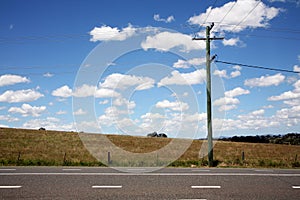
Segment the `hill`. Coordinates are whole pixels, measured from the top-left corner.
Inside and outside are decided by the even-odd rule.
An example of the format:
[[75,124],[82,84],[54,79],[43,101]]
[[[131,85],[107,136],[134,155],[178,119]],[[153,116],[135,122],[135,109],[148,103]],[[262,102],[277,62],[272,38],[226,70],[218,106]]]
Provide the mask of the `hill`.
[[[104,164],[96,160],[87,150],[80,139],[78,133],[74,132],[49,131],[41,130],[15,129],[9,128],[0,128],[0,165],[71,165],[94,166],[104,166]],[[214,152],[214,157],[216,165],[222,167],[283,167],[285,168],[300,167],[298,156],[300,153],[300,146],[291,145],[273,144],[250,143],[221,141],[215,141]],[[169,138],[153,138],[115,135],[106,135],[116,145],[128,151],[139,153],[150,152],[161,148],[173,140]],[[206,146],[206,141],[198,140],[193,140],[191,145],[187,150],[180,158],[168,166],[207,166],[207,157],[201,158],[203,153],[199,153],[202,145]],[[128,166],[142,166],[142,163],[129,163]],[[181,139],[172,139],[176,141]]]

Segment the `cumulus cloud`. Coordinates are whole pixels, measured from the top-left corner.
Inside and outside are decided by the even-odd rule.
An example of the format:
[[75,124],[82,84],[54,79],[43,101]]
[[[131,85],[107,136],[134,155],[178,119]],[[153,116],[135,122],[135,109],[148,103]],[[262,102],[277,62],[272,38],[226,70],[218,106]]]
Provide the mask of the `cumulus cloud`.
[[[192,17],[188,20],[190,24],[205,25],[205,26],[208,24],[202,24],[205,22],[218,22],[222,21],[222,24],[216,25],[214,30],[216,31],[239,32],[244,30],[248,28],[253,28],[266,27],[269,25],[269,21],[276,17],[282,11],[278,8],[272,7],[267,6],[267,5],[260,1],[254,0],[239,0],[235,1],[231,1],[227,3],[222,6],[213,8],[209,7],[206,12]],[[228,13],[226,17],[224,19],[224,14]]]
[[37,117],[41,115],[41,113],[42,113],[46,110],[46,106],[32,106],[29,104],[24,104],[20,107],[11,107],[8,111],[8,112],[13,113],[18,113],[22,115],[24,117],[30,116]]
[[169,23],[173,21],[175,21],[175,19],[173,15],[170,16],[165,19],[160,17],[160,15],[158,14],[154,14],[153,19],[156,21],[162,22]]
[[249,79],[245,80],[244,85],[252,87],[266,87],[274,85],[277,86],[285,80],[285,76],[280,73],[277,73],[279,74],[264,76],[259,77],[261,78],[257,78]]
[[189,73],[180,73],[179,71],[175,71],[177,70],[171,72],[171,76],[170,77],[166,77],[159,81],[158,86],[159,87],[167,85],[192,85],[204,83],[204,82],[206,78],[206,70],[204,69],[200,69]]
[[54,74],[47,72],[48,73],[44,73],[43,76],[49,78],[54,76]]
[[202,65],[206,63],[206,58],[204,57],[202,58],[195,58],[188,60],[186,60],[178,59],[173,65],[174,68],[178,68],[185,69],[189,68],[193,66],[198,66]]
[[14,122],[19,121],[19,119],[15,117],[13,117],[9,115],[0,115],[0,121]]
[[158,108],[165,108],[175,111],[184,111],[188,109],[189,109],[189,105],[187,103],[178,101],[172,102],[171,102],[167,100],[165,100],[157,102],[155,106]]
[[66,85],[63,86],[54,90],[52,93],[53,96],[66,98],[71,96],[72,94],[72,89],[71,89]]
[[234,38],[226,39],[222,40],[222,42],[224,46],[239,46],[243,44],[241,40],[237,37],[238,38]]
[[203,41],[193,41],[191,36],[189,35],[184,34],[180,33],[174,33],[165,31],[157,34],[153,36],[147,36],[146,40],[142,42],[141,47],[145,50],[152,48],[156,49],[160,51],[167,51],[171,49],[179,46],[181,51],[188,52],[192,50],[205,49],[206,47],[205,42]]
[[299,72],[300,74],[300,66],[296,65],[294,65],[293,70],[295,72]]
[[80,108],[72,113],[75,115],[84,115],[88,112],[85,111],[81,108]]
[[292,100],[297,100],[297,98],[299,103],[300,93],[300,80],[299,80],[293,84],[294,88],[294,90],[292,90],[284,92],[281,94],[277,96],[272,96],[267,99],[270,101],[274,101],[289,100],[284,102],[287,104],[291,104],[289,103],[294,104],[289,101]]
[[136,90],[145,90],[154,87],[155,80],[151,78],[142,76],[129,75],[125,74],[114,73],[106,77],[103,83],[100,83],[99,86],[103,88],[118,89],[123,90],[133,86],[137,87],[134,89]]
[[121,41],[125,40],[130,37],[131,37],[136,33],[137,29],[135,28],[130,24],[127,27],[120,29],[116,27],[112,27],[104,25],[100,27],[95,27],[91,32],[90,30],[90,35],[93,37],[89,40],[94,42],[99,41]]
[[234,78],[241,75],[241,74],[240,70],[236,70],[231,72],[229,76],[227,73],[227,70],[220,70],[216,69],[213,73],[213,75],[218,76],[222,78],[228,78],[226,79]]
[[17,75],[7,74],[0,76],[0,87],[11,85],[13,85],[19,83],[28,83],[31,81],[28,78]]
[[32,89],[29,89],[25,90],[16,90],[18,91],[9,90],[5,91],[3,94],[0,94],[0,102],[16,103],[21,102],[29,102],[34,101],[44,96],[44,95],[37,91]]
[[74,124],[72,123],[65,124],[61,122],[61,120],[57,118],[53,117],[46,117],[48,118],[40,119],[33,119],[28,121],[23,124],[23,128],[33,129],[37,129],[41,127],[47,128],[45,129],[47,130],[55,130],[70,131],[74,131],[76,130]]
[[214,107],[215,106],[219,106],[219,111],[225,111],[235,109],[237,108],[237,106],[240,102],[238,98],[235,98],[238,96],[248,94],[251,92],[248,90],[243,89],[243,88],[238,87],[231,90],[227,91],[224,93],[224,97],[218,99],[213,102]]

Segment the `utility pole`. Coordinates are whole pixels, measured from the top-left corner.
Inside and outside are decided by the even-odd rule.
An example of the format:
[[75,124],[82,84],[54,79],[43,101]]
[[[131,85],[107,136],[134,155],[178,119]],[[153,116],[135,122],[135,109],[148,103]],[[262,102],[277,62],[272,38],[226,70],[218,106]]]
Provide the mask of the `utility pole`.
[[210,66],[212,59],[211,61],[210,54],[210,41],[213,40],[221,40],[225,38],[218,38],[216,37],[210,38],[210,32],[212,29],[214,25],[214,23],[212,23],[211,26],[207,26],[206,29],[206,38],[193,38],[193,40],[206,40],[206,83],[207,103],[207,128],[208,132],[207,136],[208,144],[208,161],[209,167],[213,167],[213,142],[212,123],[212,113],[211,94],[211,74],[210,70],[211,66]]

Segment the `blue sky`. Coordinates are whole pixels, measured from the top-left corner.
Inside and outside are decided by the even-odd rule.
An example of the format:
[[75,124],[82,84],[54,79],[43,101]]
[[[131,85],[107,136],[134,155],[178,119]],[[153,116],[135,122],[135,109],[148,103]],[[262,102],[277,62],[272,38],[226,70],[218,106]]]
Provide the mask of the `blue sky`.
[[[211,54],[218,54],[218,60],[296,71],[300,71],[300,32],[299,15],[300,3],[296,0],[240,0],[236,1],[214,0],[209,1],[199,0],[172,1],[168,0],[151,0],[139,1],[135,0],[71,1],[29,1],[2,0],[0,9],[0,126],[36,129],[40,127],[55,130],[95,132],[135,135],[143,135],[155,131],[167,133],[171,137],[186,137],[191,138],[206,137],[205,50],[205,43],[201,41],[191,41],[193,37],[205,37],[205,27],[214,21],[213,36],[226,38],[222,41],[212,41]],[[216,136],[275,134],[281,134],[300,131],[300,87],[299,74],[248,68],[242,66],[212,63],[214,130]]]

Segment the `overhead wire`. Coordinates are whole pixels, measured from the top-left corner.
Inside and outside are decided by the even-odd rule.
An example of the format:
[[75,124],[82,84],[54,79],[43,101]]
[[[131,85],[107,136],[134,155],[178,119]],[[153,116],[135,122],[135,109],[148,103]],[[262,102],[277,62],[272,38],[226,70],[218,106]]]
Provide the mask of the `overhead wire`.
[[247,19],[250,15],[257,7],[261,2],[261,0],[258,1],[258,2],[248,13],[239,23],[237,23],[231,31],[231,32],[235,32],[234,31],[236,28],[237,27]]
[[266,67],[254,65],[251,65],[239,63],[224,61],[218,60],[214,60],[214,62],[219,63],[221,63],[229,65],[236,65],[250,68],[261,69],[275,71],[281,72],[294,73],[299,74],[300,72],[295,71],[291,70],[283,69],[276,68]]

